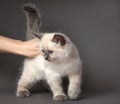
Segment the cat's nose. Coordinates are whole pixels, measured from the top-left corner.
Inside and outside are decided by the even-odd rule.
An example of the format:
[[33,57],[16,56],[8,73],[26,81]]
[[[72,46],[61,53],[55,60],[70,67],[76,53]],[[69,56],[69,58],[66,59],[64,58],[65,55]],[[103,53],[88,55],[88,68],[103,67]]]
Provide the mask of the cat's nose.
[[49,55],[44,55],[44,59],[47,60],[49,59]]
[[46,60],[50,59],[49,58],[49,53],[46,51],[44,54],[45,61]]
[[48,57],[45,57],[45,60],[48,60]]

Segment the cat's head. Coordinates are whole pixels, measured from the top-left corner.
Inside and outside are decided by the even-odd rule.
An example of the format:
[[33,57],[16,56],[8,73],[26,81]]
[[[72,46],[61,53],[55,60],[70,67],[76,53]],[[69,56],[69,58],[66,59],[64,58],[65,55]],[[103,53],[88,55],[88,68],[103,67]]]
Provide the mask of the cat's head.
[[44,34],[40,36],[36,34],[36,38],[37,36],[40,40],[40,43],[39,43],[41,54],[44,58],[45,60],[50,62],[53,61],[63,60],[67,57],[68,57],[70,50],[71,52],[69,45],[70,41],[64,34],[58,33],[44,33]]

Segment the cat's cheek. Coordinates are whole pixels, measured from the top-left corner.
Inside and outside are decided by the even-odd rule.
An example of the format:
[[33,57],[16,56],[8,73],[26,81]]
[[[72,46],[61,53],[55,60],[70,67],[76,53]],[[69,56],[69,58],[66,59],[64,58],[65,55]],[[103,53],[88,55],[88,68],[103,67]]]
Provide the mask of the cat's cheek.
[[57,59],[52,57],[51,56],[50,61],[53,61]]

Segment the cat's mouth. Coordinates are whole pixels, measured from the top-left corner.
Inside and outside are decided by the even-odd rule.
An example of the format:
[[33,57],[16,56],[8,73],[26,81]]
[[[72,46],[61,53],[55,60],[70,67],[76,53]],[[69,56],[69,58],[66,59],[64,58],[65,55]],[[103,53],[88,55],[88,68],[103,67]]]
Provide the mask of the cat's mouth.
[[56,58],[51,58],[47,57],[49,58],[44,58],[46,61],[51,62],[56,60]]

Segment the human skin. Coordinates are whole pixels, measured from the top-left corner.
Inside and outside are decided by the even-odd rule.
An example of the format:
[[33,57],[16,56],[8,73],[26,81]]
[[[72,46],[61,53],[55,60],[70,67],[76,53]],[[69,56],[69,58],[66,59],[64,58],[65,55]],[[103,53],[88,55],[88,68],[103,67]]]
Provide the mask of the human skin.
[[17,40],[5,37],[0,35],[0,53],[9,53],[18,55],[25,56],[29,58],[32,58],[36,56],[40,53],[38,45],[38,39],[36,38],[26,41]]

